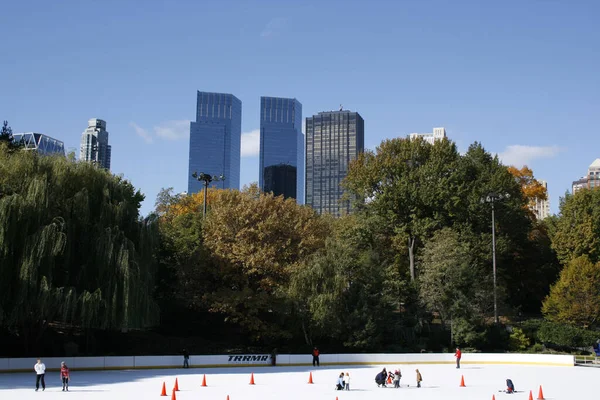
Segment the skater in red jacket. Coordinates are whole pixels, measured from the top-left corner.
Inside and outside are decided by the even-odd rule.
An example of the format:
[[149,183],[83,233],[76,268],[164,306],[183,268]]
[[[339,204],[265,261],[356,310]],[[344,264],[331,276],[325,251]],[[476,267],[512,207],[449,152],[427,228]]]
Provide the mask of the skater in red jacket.
[[62,383],[63,386],[62,391],[69,391],[69,387],[68,389],[70,378],[70,372],[68,367],[65,362],[61,362],[61,366],[60,375]]
[[319,358],[320,354],[320,353],[317,347],[314,347],[313,352],[312,350],[313,362],[313,366],[317,366],[317,368],[320,364]]
[[460,348],[458,347],[457,346],[455,355],[456,359],[456,368],[459,369],[460,369],[460,362],[462,354]]

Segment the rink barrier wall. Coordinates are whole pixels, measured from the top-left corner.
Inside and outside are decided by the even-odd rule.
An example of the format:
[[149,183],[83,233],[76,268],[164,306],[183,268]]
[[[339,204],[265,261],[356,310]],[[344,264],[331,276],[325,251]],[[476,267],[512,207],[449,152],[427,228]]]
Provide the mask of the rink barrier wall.
[[[116,370],[181,368],[183,363],[183,355],[173,356],[136,356],[114,357],[84,357],[42,358],[48,371],[58,371],[63,360],[69,367],[74,370]],[[454,364],[455,360],[453,354],[444,354],[425,353],[421,354],[324,354],[320,356],[320,364],[324,366],[353,365]],[[575,366],[575,356],[567,355],[519,354],[464,353],[460,364],[534,365],[553,366]],[[189,362],[191,368],[240,367],[261,367],[271,366],[270,356],[263,354],[253,354],[251,355],[191,355]],[[0,372],[26,372],[33,371],[33,367],[36,362],[35,358],[0,358]],[[298,355],[282,354],[276,356],[277,366],[312,366],[312,355]]]

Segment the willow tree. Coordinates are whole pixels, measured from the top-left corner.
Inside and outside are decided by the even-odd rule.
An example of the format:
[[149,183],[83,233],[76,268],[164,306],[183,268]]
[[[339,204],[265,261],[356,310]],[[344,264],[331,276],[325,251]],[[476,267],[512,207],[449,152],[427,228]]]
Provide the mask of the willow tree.
[[139,219],[139,208],[144,196],[124,179],[84,163],[74,163],[60,157],[42,157],[30,152],[18,152],[11,155],[3,145],[0,149],[0,325],[23,337],[26,344],[30,344],[40,337],[48,323],[61,322],[85,328],[114,329],[129,329],[146,327],[156,323],[158,311],[151,297],[154,281],[154,264],[152,255],[155,238],[155,223]]

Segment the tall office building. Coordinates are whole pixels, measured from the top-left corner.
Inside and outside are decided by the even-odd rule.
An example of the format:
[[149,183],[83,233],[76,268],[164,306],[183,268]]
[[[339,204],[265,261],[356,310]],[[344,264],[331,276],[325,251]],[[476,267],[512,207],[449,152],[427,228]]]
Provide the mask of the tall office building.
[[418,137],[422,138],[429,143],[433,145],[437,141],[442,140],[447,137],[446,134],[445,128],[441,127],[437,128],[433,128],[433,133],[412,133],[408,135],[408,138],[412,140]]
[[364,121],[358,113],[342,110],[338,111],[322,112],[306,119],[306,203],[322,215],[327,213],[337,216],[351,212],[350,202],[342,199],[344,192],[340,184],[347,175],[349,163],[356,158],[364,149]]
[[109,138],[109,134],[106,130],[106,123],[104,120],[93,118],[88,121],[88,127],[82,134],[80,150],[80,161],[91,162],[106,170],[110,170],[111,158],[111,147],[108,143]]
[[191,176],[194,172],[207,174],[215,176],[223,175],[225,179],[217,182],[213,182],[212,186],[225,189],[239,189],[240,174],[241,126],[242,102],[231,94],[211,93],[197,91],[197,103],[196,122],[191,122],[190,131],[190,142],[188,180],[188,193],[192,194],[203,190],[203,184]]
[[63,156],[65,155],[64,144],[63,142],[43,134],[30,132],[31,133],[19,133],[13,134],[14,142],[20,142],[25,150],[35,151],[43,155],[51,155],[58,154]]
[[585,188],[592,189],[600,187],[600,159],[596,159],[588,168],[588,172],[587,175],[572,183],[572,193],[574,194],[578,191]]
[[[545,199],[547,200],[535,199],[535,203],[531,205],[531,209],[536,216],[538,220],[542,220],[550,216],[550,202],[549,198]],[[542,180],[538,181],[543,185],[547,191],[547,182]]]
[[304,139],[302,131],[302,104],[295,99],[268,97],[261,97],[260,138],[259,186],[265,192],[271,192],[277,196],[282,195],[286,198],[295,198],[300,205],[304,200]]

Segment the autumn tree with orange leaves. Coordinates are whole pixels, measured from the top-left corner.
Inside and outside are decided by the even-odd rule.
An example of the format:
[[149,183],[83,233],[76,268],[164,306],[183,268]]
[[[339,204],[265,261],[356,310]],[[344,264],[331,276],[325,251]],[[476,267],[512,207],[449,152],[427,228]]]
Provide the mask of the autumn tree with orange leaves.
[[508,170],[515,178],[521,187],[523,193],[528,203],[528,207],[534,207],[537,201],[547,200],[547,190],[545,186],[534,177],[533,172],[528,166],[523,166],[520,170],[514,166],[509,166]]

